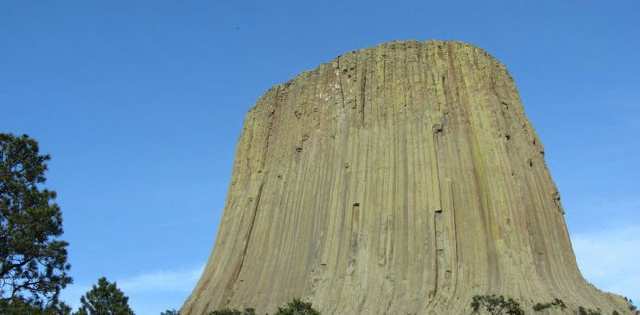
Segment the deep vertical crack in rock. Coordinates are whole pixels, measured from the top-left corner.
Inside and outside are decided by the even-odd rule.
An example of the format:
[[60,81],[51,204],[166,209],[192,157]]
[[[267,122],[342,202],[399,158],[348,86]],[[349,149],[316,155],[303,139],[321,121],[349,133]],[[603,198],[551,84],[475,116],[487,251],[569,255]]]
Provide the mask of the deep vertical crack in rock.
[[362,127],[365,127],[365,114],[366,94],[367,70],[367,67],[365,66],[363,71],[362,80],[360,91],[360,96],[361,102],[360,106],[361,116],[361,123]]
[[240,256],[240,261],[232,276],[227,289],[228,294],[224,300],[225,304],[229,302],[228,301],[233,295],[235,289],[234,286],[238,280],[242,271],[244,265],[251,239],[257,215],[259,208],[263,190],[264,182],[262,182],[259,187],[255,201],[251,217],[247,234],[245,238],[243,249]]
[[341,100],[343,109],[346,109],[346,102],[343,85],[342,80],[342,70],[340,64],[340,58],[342,57],[337,57],[336,61],[338,69],[338,71],[337,75],[340,93]]

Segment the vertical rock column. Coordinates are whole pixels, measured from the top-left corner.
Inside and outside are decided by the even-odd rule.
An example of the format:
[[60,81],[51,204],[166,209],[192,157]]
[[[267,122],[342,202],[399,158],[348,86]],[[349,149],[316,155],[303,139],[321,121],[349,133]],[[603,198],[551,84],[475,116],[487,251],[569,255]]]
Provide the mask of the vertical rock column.
[[295,296],[308,299],[324,314],[466,314],[471,297],[478,294],[504,294],[520,300],[525,306],[560,298],[572,309],[578,306],[623,311],[624,303],[618,297],[601,292],[584,281],[576,265],[557,190],[544,163],[544,149],[525,115],[515,85],[505,67],[481,49],[459,42],[430,41],[426,42],[394,42],[348,53],[269,90],[248,114],[237,149],[232,181],[214,249],[200,281],[182,309],[182,314],[198,315],[226,307],[255,307],[258,313],[272,312]]

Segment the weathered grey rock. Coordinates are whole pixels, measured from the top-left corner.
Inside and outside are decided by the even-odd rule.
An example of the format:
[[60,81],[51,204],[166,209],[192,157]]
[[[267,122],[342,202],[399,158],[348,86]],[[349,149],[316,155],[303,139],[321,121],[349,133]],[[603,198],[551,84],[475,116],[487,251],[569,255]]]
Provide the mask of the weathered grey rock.
[[601,309],[605,315],[615,310],[625,314],[625,302],[619,297],[601,292],[584,280],[576,265],[557,190],[545,165],[543,148],[524,112],[514,83],[504,66],[480,49],[460,42],[431,41],[427,42],[394,42],[345,54],[268,91],[247,116],[238,148],[227,202],[213,252],[202,277],[181,311],[186,315],[202,314],[224,307],[255,307],[260,315],[298,296],[311,301],[324,314],[468,314],[471,297],[478,294],[501,294],[517,298],[530,313],[532,304],[560,298],[573,310],[580,306]]

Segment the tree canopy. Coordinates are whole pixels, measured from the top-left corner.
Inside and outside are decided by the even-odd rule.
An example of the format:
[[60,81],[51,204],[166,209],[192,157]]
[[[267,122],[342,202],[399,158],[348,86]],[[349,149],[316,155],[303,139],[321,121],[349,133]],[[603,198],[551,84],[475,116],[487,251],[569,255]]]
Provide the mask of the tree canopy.
[[104,276],[98,280],[98,284],[93,286],[91,290],[81,297],[81,305],[76,315],[133,315],[134,313],[128,304],[128,297],[119,289],[117,287],[116,283],[110,283]]
[[42,187],[46,180],[45,174],[50,156],[40,154],[38,143],[27,135],[19,136],[0,133],[0,295],[1,305],[17,305],[23,302],[27,305],[55,305],[61,290],[73,280],[67,273],[71,266],[67,262],[67,242],[57,239],[63,234],[61,210],[53,201],[57,194]]
[[48,302],[50,303],[28,301],[18,298],[10,300],[4,300],[0,301],[0,314],[7,315],[26,315],[24,314],[33,315],[71,315],[71,308],[64,303],[58,302],[54,303]]

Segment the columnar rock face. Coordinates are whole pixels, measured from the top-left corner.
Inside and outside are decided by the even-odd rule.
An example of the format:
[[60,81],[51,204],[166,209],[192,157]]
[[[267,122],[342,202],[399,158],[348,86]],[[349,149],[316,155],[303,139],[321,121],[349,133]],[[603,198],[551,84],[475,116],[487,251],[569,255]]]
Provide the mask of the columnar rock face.
[[460,42],[429,41],[425,42],[394,42],[367,49],[350,52],[269,90],[248,114],[237,151],[232,180],[214,250],[198,284],[182,309],[184,315],[198,315],[226,307],[254,307],[260,315],[298,296],[311,302],[324,314],[469,314],[469,303],[474,295],[499,294],[515,298],[530,310],[532,304],[560,298],[568,305],[567,313],[580,306],[625,314],[626,306],[619,297],[599,291],[584,280],[577,267],[566,226],[558,192],[544,163],[544,150],[524,112],[514,83],[504,66],[481,49]]

